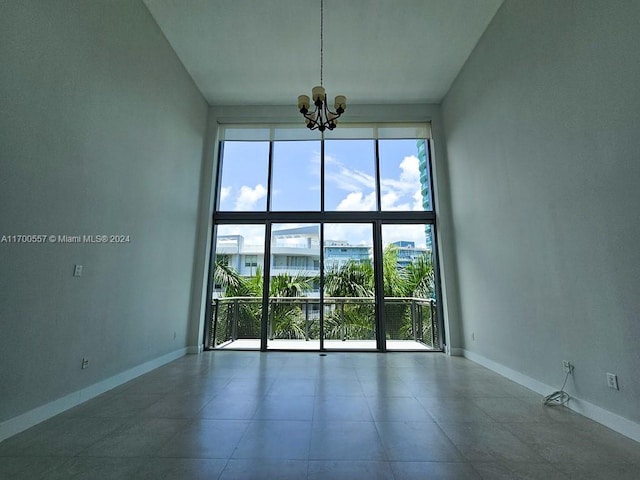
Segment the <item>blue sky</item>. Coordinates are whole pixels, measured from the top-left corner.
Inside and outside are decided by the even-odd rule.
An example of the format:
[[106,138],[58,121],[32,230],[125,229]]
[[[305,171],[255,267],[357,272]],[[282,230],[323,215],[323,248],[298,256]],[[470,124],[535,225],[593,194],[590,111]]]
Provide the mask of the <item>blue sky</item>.
[[[376,210],[374,140],[325,140],[325,211],[365,211]],[[287,141],[274,143],[272,211],[320,211],[320,141]],[[269,142],[228,142],[224,143],[224,150],[219,210],[224,211],[265,211],[267,199],[268,157]],[[420,193],[420,175],[415,140],[379,140],[382,210],[422,210],[422,197]],[[325,231],[325,238],[335,240],[346,240],[353,244],[371,244],[371,225],[332,225],[330,229]],[[401,240],[416,241],[416,246],[425,244],[424,226],[395,226],[382,236],[385,243]],[[253,227],[244,226],[245,237],[258,241],[252,233]],[[238,234],[240,226],[228,226],[223,230]]]
[[[374,141],[370,140],[326,140],[325,145],[325,210],[359,211],[376,209]],[[320,141],[288,141],[274,143],[274,154],[272,210],[309,210],[318,211],[320,207]],[[219,209],[223,211],[266,211],[268,167],[268,142],[226,142],[224,148],[220,204]],[[383,210],[423,210],[419,179],[420,175],[415,140],[381,140],[380,145],[381,196]]]

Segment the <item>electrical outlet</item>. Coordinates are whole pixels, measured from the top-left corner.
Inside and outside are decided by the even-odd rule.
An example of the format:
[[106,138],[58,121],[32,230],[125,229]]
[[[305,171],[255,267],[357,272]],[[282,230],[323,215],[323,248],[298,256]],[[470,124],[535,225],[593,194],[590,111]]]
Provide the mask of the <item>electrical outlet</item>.
[[606,373],[607,384],[609,388],[617,390],[619,390],[617,375],[612,373]]
[[573,373],[574,366],[569,361],[563,360],[563,367],[565,372],[571,374]]
[[82,276],[83,266],[78,264],[77,263],[74,267],[73,276],[76,277],[80,277]]
[[88,368],[89,363],[89,359],[87,358],[83,358],[82,360],[82,364],[81,368],[84,369]]

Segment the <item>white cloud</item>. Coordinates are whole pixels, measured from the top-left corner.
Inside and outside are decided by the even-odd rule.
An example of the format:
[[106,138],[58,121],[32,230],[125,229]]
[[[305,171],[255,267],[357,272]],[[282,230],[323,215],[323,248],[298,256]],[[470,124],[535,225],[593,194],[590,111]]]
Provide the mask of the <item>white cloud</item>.
[[[420,178],[419,159],[414,154],[403,158],[401,162],[397,165],[396,176],[381,179],[381,192],[382,210],[389,211],[399,210],[406,211],[412,210],[417,211],[423,211]],[[339,189],[350,193],[338,203],[337,210],[350,210],[355,211],[372,210],[376,207],[375,188],[375,178],[367,173],[349,168],[337,159],[327,155],[325,159],[325,165],[330,166],[325,173],[325,179]]]
[[399,165],[400,171],[399,178],[382,178],[382,184],[383,188],[393,188],[405,192],[411,192],[420,187],[420,178],[419,161],[417,157],[413,156],[405,157]]
[[406,156],[399,164],[400,171],[399,178],[384,178],[381,180],[382,202],[382,209],[387,211],[396,210],[422,210],[422,200],[420,194],[421,187],[420,180],[419,159],[414,156]]
[[406,210],[407,205],[403,204],[397,205],[396,202],[400,200],[400,196],[397,192],[393,191],[388,191],[381,196],[382,209],[387,211],[392,210]]
[[258,253],[264,249],[264,233],[265,227],[262,225],[219,225],[217,228],[218,243],[220,247],[220,237],[231,235],[241,235],[244,240],[244,245],[243,250],[252,253]]
[[243,186],[240,188],[240,192],[236,200],[235,207],[235,211],[249,211],[253,209],[257,201],[266,196],[267,190],[263,185],[259,184],[252,188],[248,186]]
[[367,173],[357,170],[350,169],[337,159],[326,154],[325,159],[325,181],[334,183],[339,188],[343,190],[352,192],[362,190],[364,188],[372,191],[375,187],[375,178]]
[[[320,151],[314,151],[311,156],[308,166],[310,172],[319,176],[320,172],[321,156]],[[328,157],[329,156],[325,156],[325,162]]]
[[413,210],[416,211],[424,211],[423,200],[421,189],[417,189],[413,196],[414,203],[413,206]]
[[410,225],[383,225],[382,229],[383,245],[385,247],[392,242],[401,241],[413,241],[416,247],[421,248],[426,248],[425,225],[415,224]]
[[376,205],[375,191],[365,196],[364,196],[362,192],[351,192],[338,204],[337,209],[339,211],[365,211],[374,210]]
[[335,224],[325,224],[324,233],[325,242],[334,241],[346,241],[351,245],[359,245],[372,246],[372,228],[371,224],[347,224],[337,223]]
[[222,187],[220,190],[220,200],[221,202],[228,198],[231,192],[232,188],[233,187]]
[[419,184],[420,179],[419,160],[416,156],[408,156],[403,159],[399,166],[401,170],[401,174],[400,177],[401,181],[407,182],[408,184],[417,182]]

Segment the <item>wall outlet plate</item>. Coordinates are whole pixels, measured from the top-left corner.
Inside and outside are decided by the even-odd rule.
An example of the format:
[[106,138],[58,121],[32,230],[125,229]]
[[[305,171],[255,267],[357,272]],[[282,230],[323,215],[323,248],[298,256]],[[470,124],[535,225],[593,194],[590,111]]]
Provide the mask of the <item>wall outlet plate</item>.
[[573,370],[574,366],[569,361],[563,360],[563,367],[565,372],[571,374],[573,373]]
[[609,388],[617,390],[619,390],[617,375],[612,373],[606,373],[607,384]]
[[82,364],[81,368],[84,369],[88,368],[89,363],[89,359],[87,358],[83,358],[82,360]]

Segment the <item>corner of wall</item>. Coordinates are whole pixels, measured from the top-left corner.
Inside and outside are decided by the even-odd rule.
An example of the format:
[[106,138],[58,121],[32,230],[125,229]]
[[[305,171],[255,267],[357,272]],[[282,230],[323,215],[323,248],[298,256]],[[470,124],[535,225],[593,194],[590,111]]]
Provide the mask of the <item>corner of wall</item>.
[[[640,442],[640,424],[609,411],[575,396],[572,396],[566,406],[569,409],[609,428],[636,441]],[[539,394],[544,396],[556,390],[555,388],[483,356],[464,349],[458,349],[462,356],[499,374]]]
[[[207,305],[206,301],[207,297],[209,267],[212,236],[212,219],[215,190],[214,186],[216,182],[217,134],[218,125],[214,108],[209,106],[203,142],[203,147],[198,214],[198,219],[194,257],[194,267],[193,272],[188,340],[190,353],[201,353],[203,348]],[[198,348],[199,352],[192,352],[193,348]]]
[[0,423],[0,442],[57,415],[134,379],[181,357],[189,353],[189,349],[183,348],[169,353],[89,386],[76,391],[10,419]]
[[440,268],[440,278],[445,330],[447,337],[447,347],[451,355],[457,355],[463,340],[461,334],[462,327],[459,312],[459,302],[457,272],[457,264],[455,254],[455,236],[451,205],[450,185],[446,141],[446,134],[443,123],[442,106],[438,105],[433,112],[432,124],[433,162],[432,161],[435,206],[437,215],[436,221],[438,256],[438,261]]

